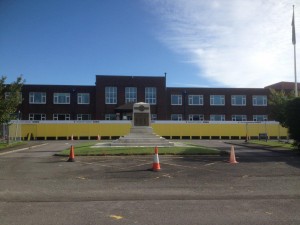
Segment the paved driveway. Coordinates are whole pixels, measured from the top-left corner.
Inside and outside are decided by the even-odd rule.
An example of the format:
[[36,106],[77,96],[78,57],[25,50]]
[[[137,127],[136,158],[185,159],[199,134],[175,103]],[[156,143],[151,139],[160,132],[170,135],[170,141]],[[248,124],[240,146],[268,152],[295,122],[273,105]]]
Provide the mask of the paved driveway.
[[[75,157],[76,162],[66,162],[67,158],[52,156],[56,152],[71,145],[61,140],[60,142],[50,142],[42,146],[0,156],[0,211],[1,225],[56,224],[166,224],[300,224],[299,208],[300,204],[300,157],[292,154],[274,152],[235,146],[238,164],[228,164],[228,157],[212,156],[159,156],[162,171],[158,172],[151,172],[152,156],[124,157]],[[218,141],[208,141],[203,144],[225,149],[231,146]]]

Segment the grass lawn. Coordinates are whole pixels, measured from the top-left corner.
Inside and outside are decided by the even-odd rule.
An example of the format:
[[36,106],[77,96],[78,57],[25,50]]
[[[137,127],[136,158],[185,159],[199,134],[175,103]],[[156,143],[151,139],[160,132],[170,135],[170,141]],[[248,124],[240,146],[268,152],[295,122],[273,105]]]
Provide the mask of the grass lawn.
[[0,151],[4,149],[10,148],[13,147],[22,145],[22,142],[17,142],[9,143],[9,144],[6,142],[0,142]]
[[[108,146],[103,147],[99,147],[95,148],[95,143],[86,143],[78,146],[74,146],[74,150],[75,156],[92,156],[97,155],[95,156],[116,155],[154,155],[154,147],[106,147]],[[219,155],[226,154],[226,152],[217,150],[217,149],[199,146],[191,146],[193,145],[185,147],[159,147],[158,151],[160,155]],[[55,155],[62,156],[69,156],[70,150],[71,149],[67,149]]]
[[267,141],[251,140],[248,142],[251,143],[265,146],[282,148],[291,149],[295,149],[295,148],[292,144],[284,142],[276,141],[278,140],[270,141],[265,142]]

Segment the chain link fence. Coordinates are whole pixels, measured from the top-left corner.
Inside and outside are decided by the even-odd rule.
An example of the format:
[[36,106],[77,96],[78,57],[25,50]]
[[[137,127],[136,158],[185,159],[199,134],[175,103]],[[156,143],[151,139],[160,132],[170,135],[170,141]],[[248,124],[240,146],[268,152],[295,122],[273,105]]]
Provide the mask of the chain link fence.
[[0,143],[10,143],[19,142],[22,140],[21,135],[21,124],[19,120],[16,120],[9,124],[3,124],[1,125],[0,136]]

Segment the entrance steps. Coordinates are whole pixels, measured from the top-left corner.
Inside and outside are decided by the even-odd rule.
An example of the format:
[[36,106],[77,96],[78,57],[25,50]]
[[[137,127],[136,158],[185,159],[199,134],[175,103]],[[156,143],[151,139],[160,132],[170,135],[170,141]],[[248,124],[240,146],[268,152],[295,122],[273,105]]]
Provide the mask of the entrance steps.
[[154,133],[152,127],[144,126],[136,126],[132,127],[129,134],[111,142],[111,146],[136,146],[136,147],[140,146],[163,147],[174,146],[174,143],[170,142],[166,139]]

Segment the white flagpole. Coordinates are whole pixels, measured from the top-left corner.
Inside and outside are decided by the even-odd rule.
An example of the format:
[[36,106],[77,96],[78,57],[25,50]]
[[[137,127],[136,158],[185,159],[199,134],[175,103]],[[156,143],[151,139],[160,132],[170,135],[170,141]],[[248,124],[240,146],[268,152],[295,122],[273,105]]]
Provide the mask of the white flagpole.
[[295,97],[298,97],[298,93],[297,78],[296,62],[296,40],[295,27],[294,12],[294,4],[293,6],[293,12],[292,27],[292,40],[294,47],[294,68],[295,84]]
[[298,97],[298,93],[297,80],[296,64],[296,45],[294,45],[294,67],[295,81],[295,97]]

